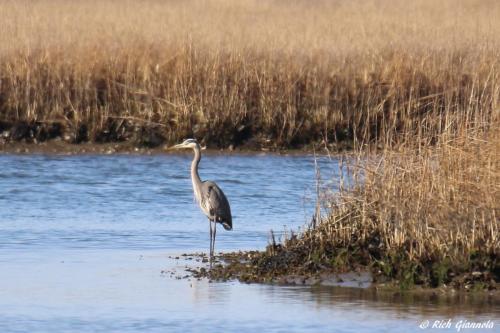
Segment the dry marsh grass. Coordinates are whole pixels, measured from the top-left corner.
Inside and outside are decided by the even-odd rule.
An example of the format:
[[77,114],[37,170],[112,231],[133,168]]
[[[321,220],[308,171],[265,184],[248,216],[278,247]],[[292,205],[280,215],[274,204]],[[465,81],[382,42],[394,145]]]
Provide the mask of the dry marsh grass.
[[[354,180],[353,186],[344,188],[327,199],[332,214],[312,231],[307,231],[302,239],[317,257],[322,252],[334,263],[341,262],[347,266],[362,263],[370,265],[383,275],[395,278],[403,284],[421,284],[434,286],[451,283],[457,286],[469,288],[477,281],[480,287],[494,287],[500,280],[500,123],[497,119],[488,130],[465,130],[458,136],[448,137],[445,133],[436,145],[398,147],[398,151],[388,150],[375,156],[363,152],[360,159],[348,159],[343,167],[348,168]],[[347,253],[338,249],[349,249]]]
[[226,266],[217,266],[212,271],[196,273],[215,279],[237,278],[249,282],[319,283],[326,273],[369,269],[377,282],[408,289],[415,286],[451,288],[476,291],[497,289],[500,277],[500,122],[497,118],[488,129],[468,129],[450,135],[443,133],[435,145],[406,144],[374,154],[365,149],[354,155],[347,155],[340,167],[344,178],[339,181],[340,190],[322,194],[322,201],[330,213],[298,234],[289,236],[279,245],[273,240],[264,252],[237,253],[224,256],[228,263]]
[[208,144],[221,147],[248,142],[263,144],[270,140],[281,148],[313,142],[368,141],[378,140],[391,145],[407,136],[430,140],[459,119],[467,118],[471,124],[487,124],[498,109],[499,87],[500,3],[486,0],[436,1],[424,0],[405,2],[392,0],[354,1],[252,1],[59,1],[40,0],[36,1],[1,1],[0,6],[0,127],[11,132],[11,139],[43,140],[61,135],[71,141],[129,141],[152,145],[194,136]]

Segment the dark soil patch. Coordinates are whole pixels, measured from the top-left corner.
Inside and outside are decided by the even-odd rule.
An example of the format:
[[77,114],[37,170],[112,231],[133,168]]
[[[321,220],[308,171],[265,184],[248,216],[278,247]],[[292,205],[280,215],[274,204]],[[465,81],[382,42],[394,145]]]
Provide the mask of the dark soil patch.
[[[211,269],[207,266],[186,269],[195,278],[206,278],[212,281],[221,281],[236,280],[246,283],[263,283],[305,285],[324,285],[358,287],[364,287],[373,286],[377,288],[401,290],[429,289],[475,291],[484,291],[493,292],[497,290],[497,283],[494,273],[486,269],[480,270],[464,271],[457,273],[457,269],[449,268],[446,272],[445,282],[435,284],[427,279],[428,274],[436,274],[427,272],[421,272],[420,280],[429,282],[413,283],[409,286],[406,280],[383,273],[377,265],[366,265],[336,266],[301,256],[280,246],[268,247],[266,251],[254,251],[222,253],[217,256]],[[395,265],[394,270],[399,269]]]

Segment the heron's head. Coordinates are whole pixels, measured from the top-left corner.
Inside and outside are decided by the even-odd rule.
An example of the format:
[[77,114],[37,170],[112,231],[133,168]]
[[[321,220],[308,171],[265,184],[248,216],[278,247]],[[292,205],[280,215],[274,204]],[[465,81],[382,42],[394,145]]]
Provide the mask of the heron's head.
[[179,144],[176,145],[170,148],[174,149],[191,149],[200,148],[200,146],[196,140],[194,139],[186,139],[185,141],[180,144]]

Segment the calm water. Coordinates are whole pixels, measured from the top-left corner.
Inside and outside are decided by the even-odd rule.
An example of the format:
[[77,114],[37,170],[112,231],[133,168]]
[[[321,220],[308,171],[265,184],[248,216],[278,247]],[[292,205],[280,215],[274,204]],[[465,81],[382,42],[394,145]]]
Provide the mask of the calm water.
[[[28,156],[0,155],[0,332],[220,332],[224,331],[253,332],[260,330],[274,332],[420,332],[422,322],[451,319],[453,332],[459,320],[494,321],[495,327],[486,331],[499,331],[500,306],[495,301],[482,298],[423,300],[414,297],[377,294],[357,289],[292,287],[218,283],[175,278],[184,275],[184,266],[197,263],[176,257],[183,253],[208,250],[208,223],[194,202],[188,173],[191,155],[139,156]],[[216,251],[262,248],[266,245],[270,228],[278,232],[305,226],[314,212],[314,159],[310,156],[240,155],[230,156],[208,155],[201,162],[201,177],[216,181],[224,190],[232,205],[234,229],[231,233],[218,228]],[[338,178],[335,162],[324,158],[319,161],[324,179]],[[164,270],[175,270],[176,275],[164,274]]]

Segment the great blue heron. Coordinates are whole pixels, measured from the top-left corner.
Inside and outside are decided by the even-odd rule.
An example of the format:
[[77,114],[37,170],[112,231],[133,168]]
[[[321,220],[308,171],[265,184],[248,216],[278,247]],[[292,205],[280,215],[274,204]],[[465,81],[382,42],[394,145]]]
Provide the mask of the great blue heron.
[[185,141],[172,147],[174,149],[178,149],[189,148],[194,150],[194,158],[191,165],[191,176],[194,193],[195,198],[204,214],[208,217],[210,229],[210,264],[214,253],[216,230],[216,224],[219,223],[227,230],[232,230],[232,217],[229,203],[223,191],[219,188],[217,184],[211,181],[201,181],[198,171],[198,167],[201,157],[201,147],[195,139],[186,139]]

